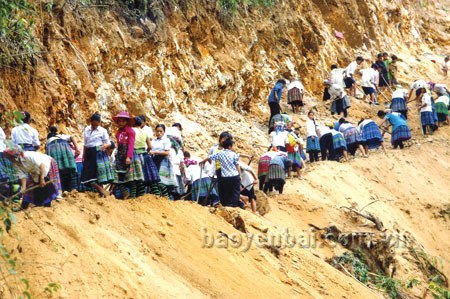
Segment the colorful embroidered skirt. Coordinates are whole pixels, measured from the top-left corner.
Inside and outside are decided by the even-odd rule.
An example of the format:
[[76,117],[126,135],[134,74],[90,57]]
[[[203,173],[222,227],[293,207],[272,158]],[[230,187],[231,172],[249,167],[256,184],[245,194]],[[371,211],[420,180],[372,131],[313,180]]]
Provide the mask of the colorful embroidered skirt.
[[296,167],[302,168],[302,159],[300,154],[299,151],[295,151],[291,153],[288,153],[288,157],[291,161],[292,159],[292,168],[294,169]]
[[335,151],[338,151],[347,150],[347,146],[342,134],[337,134],[333,135],[333,146]]
[[77,189],[78,183],[78,179],[77,168],[72,150],[68,142],[64,140],[56,140],[50,143],[47,143],[46,148],[46,154],[52,157],[57,163],[60,174],[60,178],[63,191],[71,191]]
[[314,138],[314,142],[311,137],[310,135],[308,138],[307,136],[307,144],[306,151],[307,153],[311,151],[320,151],[320,146],[319,139],[316,135]]
[[[62,192],[61,185],[57,163],[52,159],[51,163],[51,167],[45,181],[49,181],[54,180],[54,183],[48,184],[44,187],[39,187],[26,193],[23,197],[23,201],[39,206],[49,203],[55,199]],[[30,177],[27,180],[27,188],[33,187],[36,183],[32,181]]]
[[115,176],[114,183],[121,184],[130,182],[135,181],[144,181],[143,164],[144,163],[140,156],[134,150],[133,156],[131,159],[131,165],[126,165],[125,161],[127,157],[128,144],[119,144],[116,157],[114,168],[115,172]]
[[375,149],[379,147],[384,140],[382,136],[381,131],[378,126],[375,122],[371,122],[364,126],[362,131],[361,138],[362,142],[366,145],[371,149]]
[[348,146],[355,143],[361,143],[361,136],[357,129],[356,128],[352,126],[344,130],[342,133],[346,142],[347,146]]
[[299,89],[297,88],[292,88],[292,89],[288,91],[287,100],[288,104],[297,104],[301,106],[303,106],[303,96]]
[[175,175],[173,166],[167,157],[163,157],[159,163],[159,169],[160,183],[168,187],[178,187],[178,182]]
[[434,125],[435,121],[435,119],[433,113],[434,112],[421,112],[421,118],[420,116],[421,121],[421,125],[423,126],[428,125]]
[[140,158],[143,162],[143,166],[144,182],[147,184],[160,181],[160,178],[158,170],[153,160],[148,153],[142,153],[144,154],[139,154]]
[[393,144],[393,145],[398,141],[405,141],[410,139],[411,137],[411,133],[409,128],[407,125],[403,125],[396,128],[391,134],[391,144]]
[[[195,181],[192,185],[192,191],[191,200],[193,201],[197,201],[197,197],[199,198],[203,198],[207,196],[209,191],[211,188],[211,179],[208,177],[204,177],[206,178],[199,179]],[[209,196],[211,198],[217,198],[218,196],[217,192],[214,187],[212,189]]]
[[258,166],[258,177],[266,176],[268,173],[270,162],[272,158],[268,156],[263,156],[259,159]]
[[114,181],[114,173],[108,156],[105,151],[102,151],[96,147],[86,148],[84,154],[84,159],[82,172],[81,179],[81,183],[87,185],[96,183],[101,184],[105,184],[110,183]]
[[18,179],[16,172],[13,165],[11,161],[6,158],[5,157],[3,152],[0,152],[0,181],[7,181],[11,183],[15,183]]
[[436,112],[438,117],[438,121],[440,122],[444,122],[449,114],[448,111],[448,107],[444,104],[446,103],[439,102],[437,103],[436,104]]
[[398,112],[407,111],[408,109],[406,104],[406,100],[403,98],[393,98],[391,103],[390,108],[393,110],[391,111]]

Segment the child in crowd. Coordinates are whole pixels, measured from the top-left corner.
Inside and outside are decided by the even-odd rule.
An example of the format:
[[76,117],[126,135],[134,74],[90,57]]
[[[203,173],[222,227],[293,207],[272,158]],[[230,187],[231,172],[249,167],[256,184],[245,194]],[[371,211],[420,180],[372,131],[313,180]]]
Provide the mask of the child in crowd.
[[419,113],[420,111],[421,117],[420,115],[422,130],[424,135],[431,134],[432,134],[434,130],[435,120],[433,113],[432,105],[431,101],[431,97],[424,87],[421,90],[421,103],[419,107],[418,108]]
[[355,61],[352,62],[347,66],[344,80],[345,86],[345,88],[350,89],[350,96],[355,96],[356,94],[356,89],[354,75],[359,65],[364,61],[363,57],[359,56],[358,56]]
[[251,167],[245,163],[239,162],[238,164],[241,170],[241,195],[240,197],[242,201],[244,201],[247,206],[250,204],[251,209],[253,213],[256,213],[256,197],[254,187],[254,185],[258,184],[258,179]]
[[308,119],[306,123],[307,129],[307,143],[306,152],[309,153],[311,163],[315,162],[320,160],[319,159],[320,145],[318,136],[317,131],[317,127],[314,118],[314,112],[309,110],[308,115]]
[[392,59],[388,66],[389,74],[391,85],[393,87],[398,84],[397,77],[397,73],[398,69],[397,64],[398,57],[396,55],[392,55],[391,58]]
[[[209,156],[209,159],[213,161],[220,161],[221,169],[221,175],[218,179],[219,191],[219,197],[221,202],[223,206],[239,207],[243,208],[244,206],[243,202],[240,201],[240,179],[241,173],[240,168],[238,163],[239,159],[239,155],[233,151],[233,145],[234,143],[232,139],[227,139],[222,143],[223,147],[223,150]],[[205,159],[202,164],[207,161]]]
[[288,91],[287,100],[288,104],[292,106],[293,113],[297,114],[304,105],[303,101],[304,91],[304,87],[302,83],[297,79],[294,79],[288,86]]
[[446,121],[447,125],[450,125],[449,112],[449,95],[439,94],[440,95],[435,102],[437,115],[438,117],[438,126],[442,126]]
[[192,195],[189,198],[193,201],[205,206],[210,204],[213,205],[218,202],[219,198],[217,192],[212,183],[211,177],[215,174],[210,172],[211,166],[208,161],[201,165],[197,159],[192,159],[189,152],[184,152],[185,175],[185,179],[188,184],[188,188],[187,193]]
[[136,134],[132,127],[135,121],[130,116],[128,112],[124,111],[113,117],[114,122],[118,125],[119,129],[116,134],[117,142],[117,151],[115,163],[115,170],[116,176],[115,183],[119,189],[123,197],[123,199],[134,198],[141,196],[145,194],[144,179],[144,175],[142,169],[142,161],[135,150],[135,138]]
[[297,178],[301,178],[301,170],[304,164],[302,156],[303,147],[304,143],[303,139],[293,129],[293,123],[288,121],[287,128],[289,144],[287,146],[288,157],[292,162],[292,170],[297,172]]

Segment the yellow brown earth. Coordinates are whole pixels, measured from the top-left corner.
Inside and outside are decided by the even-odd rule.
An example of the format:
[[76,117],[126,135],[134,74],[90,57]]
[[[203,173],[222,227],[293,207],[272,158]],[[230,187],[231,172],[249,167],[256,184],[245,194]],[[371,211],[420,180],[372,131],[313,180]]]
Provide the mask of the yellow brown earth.
[[[409,123],[414,137],[405,150],[372,151],[368,160],[360,156],[345,163],[325,162],[307,166],[302,179],[288,179],[284,194],[258,195],[262,216],[235,209],[211,209],[189,202],[174,202],[148,195],[134,200],[120,201],[113,198],[100,199],[95,194],[71,192],[48,208],[35,208],[19,213],[13,229],[20,237],[7,236],[5,242],[14,252],[20,275],[29,279],[33,296],[47,296],[41,288],[49,282],[57,282],[62,286],[53,298],[124,298],[199,297],[342,298],[375,298],[389,296],[371,284],[367,287],[354,279],[351,270],[332,265],[332,260],[344,252],[361,248],[373,270],[403,281],[415,277],[421,282],[416,288],[400,288],[401,298],[433,298],[426,289],[432,276],[450,277],[450,126],[441,127],[431,138],[422,136],[415,103],[410,103]],[[301,78],[308,92],[306,110],[317,105],[319,122],[330,118],[328,108],[320,105],[321,82],[333,62],[345,66],[358,54],[371,60],[377,52],[385,51],[399,56],[400,81],[405,87],[418,78],[450,84],[442,75],[439,64],[449,51],[449,1],[402,1],[323,1],[275,1],[276,7],[241,7],[234,19],[224,19],[217,1],[163,1],[152,6],[152,17],[136,20],[124,14],[122,6],[90,7],[78,1],[54,1],[51,11],[41,10],[35,28],[39,50],[52,53],[36,55],[33,63],[0,68],[0,107],[2,111],[29,110],[42,139],[50,125],[56,124],[66,132],[79,136],[90,114],[100,110],[107,128],[113,114],[125,109],[134,114],[147,114],[152,124],[181,122],[188,151],[205,157],[207,148],[215,143],[221,130],[233,132],[240,152],[258,156],[268,148],[266,98],[277,78]],[[350,120],[356,122],[362,117],[376,118],[377,109],[351,97]],[[298,237],[293,247],[266,240],[284,236],[286,232]],[[357,215],[348,208],[370,214],[382,222],[384,229],[378,230],[373,223]],[[292,116],[305,137],[305,114]],[[0,290],[2,298],[10,296],[7,285]],[[18,283],[16,276],[7,276],[10,285]],[[343,40],[335,38],[335,29],[345,35]],[[216,242],[209,246],[213,236]]]

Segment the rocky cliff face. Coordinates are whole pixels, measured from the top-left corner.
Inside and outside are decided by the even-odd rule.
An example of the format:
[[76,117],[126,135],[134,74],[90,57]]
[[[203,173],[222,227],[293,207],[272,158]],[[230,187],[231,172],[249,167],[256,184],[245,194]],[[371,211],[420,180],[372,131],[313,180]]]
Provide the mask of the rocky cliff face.
[[[26,109],[32,112],[37,127],[43,132],[49,124],[57,124],[73,133],[82,129],[88,116],[95,111],[100,111],[107,121],[116,112],[126,109],[133,113],[146,114],[155,122],[168,116],[173,112],[194,113],[197,101],[213,105],[214,109],[224,106],[256,116],[266,111],[265,100],[275,80],[281,77],[289,79],[301,78],[309,92],[314,94],[321,89],[321,82],[333,62],[345,66],[358,54],[370,59],[379,51],[395,52],[406,61],[415,55],[434,51],[437,56],[449,45],[449,18],[445,9],[450,1],[367,1],[345,0],[296,1],[292,0],[275,1],[274,7],[240,6],[233,17],[229,14],[225,14],[218,1],[166,1],[150,3],[148,17],[133,18],[120,6],[86,6],[80,1],[54,1],[49,11],[41,9],[35,29],[40,51],[51,51],[46,54],[35,54],[32,65],[13,65],[1,68],[0,97],[3,110]],[[335,30],[344,33],[344,39],[335,38]]]

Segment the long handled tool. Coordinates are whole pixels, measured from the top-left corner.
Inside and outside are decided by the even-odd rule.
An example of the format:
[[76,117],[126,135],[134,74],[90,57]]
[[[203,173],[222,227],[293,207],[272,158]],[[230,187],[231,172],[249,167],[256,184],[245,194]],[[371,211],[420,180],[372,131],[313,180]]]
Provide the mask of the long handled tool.
[[[13,195],[9,197],[7,197],[1,194],[0,195],[1,196],[4,198],[4,202],[7,204],[11,203],[12,199],[18,196],[23,193],[27,193],[28,192],[36,189],[40,187],[42,187],[38,184],[29,188],[24,190],[24,191],[22,190]],[[45,182],[45,185],[47,185],[56,181],[56,180],[52,179],[54,180],[52,180]]]

